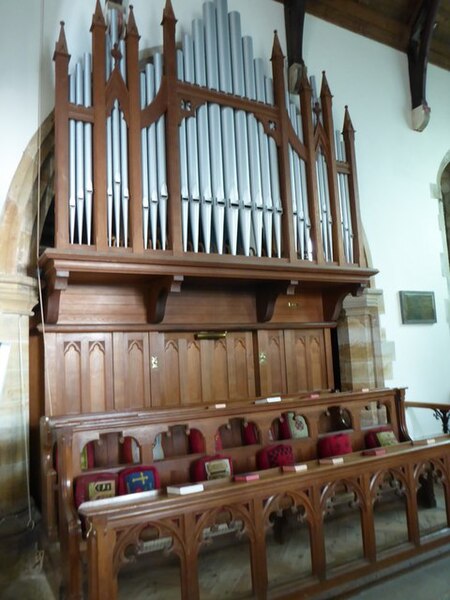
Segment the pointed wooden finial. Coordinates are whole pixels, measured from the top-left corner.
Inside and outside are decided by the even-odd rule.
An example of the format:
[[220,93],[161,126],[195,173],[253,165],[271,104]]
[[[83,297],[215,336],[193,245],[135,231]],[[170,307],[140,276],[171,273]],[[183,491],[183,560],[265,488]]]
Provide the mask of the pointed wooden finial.
[[348,107],[346,104],[345,108],[345,112],[343,130],[346,131],[354,133],[355,131],[349,114]]
[[96,25],[106,27],[106,24],[103,12],[101,7],[100,0],[96,0],[96,5],[95,10],[92,21],[92,26]]
[[65,33],[64,26],[65,25],[64,21],[60,21],[60,31],[58,40],[55,45],[55,48],[54,55],[59,54],[68,55],[68,51]]
[[300,91],[305,91],[311,93],[311,87],[310,82],[307,75],[307,68],[303,69],[300,85]]
[[176,19],[171,1],[172,0],[166,0],[165,6],[163,12],[163,16],[162,23],[160,24],[164,24],[167,21],[172,21],[176,23],[178,19]]
[[321,97],[324,96],[328,96],[332,99],[332,96],[328,83],[325,72],[324,70],[322,73],[322,78],[321,91],[320,93]]
[[134,15],[133,5],[130,5],[126,32],[127,32],[127,36],[131,36],[130,35],[139,37],[139,34]]
[[277,32],[275,29],[274,34],[274,38],[272,52],[271,59],[272,61],[277,60],[284,60],[284,56],[282,51],[281,46]]

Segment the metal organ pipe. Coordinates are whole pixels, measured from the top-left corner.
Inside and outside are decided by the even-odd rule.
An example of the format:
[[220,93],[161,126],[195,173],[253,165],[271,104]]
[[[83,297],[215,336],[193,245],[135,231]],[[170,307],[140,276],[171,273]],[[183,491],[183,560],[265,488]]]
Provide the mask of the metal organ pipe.
[[[343,238],[344,253],[345,257],[348,262],[353,262],[353,238],[351,218],[350,200],[348,186],[348,175],[344,173],[338,173],[339,196],[341,215],[342,238]],[[336,153],[337,160],[344,162],[346,160],[345,153],[345,146],[339,131],[335,131]]]
[[[123,111],[120,110],[120,154],[121,176],[121,202],[123,222],[124,236],[123,243],[126,248],[128,244],[128,225],[129,203],[128,169],[128,131],[127,124],[124,117]],[[124,81],[126,84],[126,71],[125,66],[126,62],[125,49],[125,44],[124,40],[120,40],[119,45],[121,56],[119,65],[121,74]]]
[[[277,257],[281,259],[281,223],[282,209],[280,189],[279,178],[278,159],[276,143],[274,139],[269,137],[269,147],[270,173],[271,181],[274,212],[273,214],[274,224],[275,243],[276,247]],[[267,103],[273,105],[274,103],[273,83],[271,78],[265,77],[265,95]]]
[[[181,212],[182,230],[182,240],[183,250],[187,253],[188,243],[188,227],[189,205],[189,189],[188,176],[187,153],[186,124],[186,119],[183,119],[180,124],[179,129],[180,161]],[[179,80],[184,81],[184,62],[182,50],[178,49],[177,52],[177,75]]]
[[[240,206],[239,217],[243,249],[246,256],[250,254],[252,212],[252,199],[250,191],[249,150],[247,124],[246,114],[244,110],[236,110],[235,116],[236,157],[237,161],[238,186]],[[230,40],[230,44],[232,64],[232,72],[233,90],[234,94],[243,97],[245,94],[244,71],[240,17],[239,13],[234,11],[229,14]]]
[[[74,119],[70,119],[69,124],[69,239],[71,244],[74,244],[75,230],[76,206],[76,123]],[[69,100],[71,103],[75,103],[76,96],[75,81],[75,75],[71,74],[69,78]]]
[[[201,203],[201,218],[204,249],[206,253],[210,253],[211,247],[212,203],[211,169],[210,156],[208,110],[207,106],[204,104],[197,109],[197,127],[199,159],[199,168]],[[194,52],[195,74],[195,84],[202,86],[206,86],[205,34],[204,33],[203,20],[197,19],[192,22],[192,31]]]
[[[119,103],[115,99],[111,115],[111,122],[112,164],[113,186],[113,211],[115,231],[115,245],[120,247],[121,231],[121,159],[120,128],[120,114]],[[114,48],[118,43],[118,17],[117,12],[114,8],[110,14],[111,18],[109,31],[111,40],[111,48]]]
[[[211,180],[214,203],[213,217],[215,240],[218,254],[223,254],[224,236],[225,202],[224,173],[222,145],[221,110],[218,104],[208,104],[209,126],[209,138],[211,169]],[[206,78],[208,88],[219,90],[217,31],[216,10],[213,2],[205,2],[203,6],[203,17],[205,29]]]
[[[211,171],[211,182],[214,201],[213,221],[216,246],[219,254],[223,254],[224,236],[225,202],[224,171],[222,145],[221,110],[219,105],[211,103],[208,107],[209,127],[209,140]],[[205,32],[206,76],[206,83],[209,88],[219,90],[218,54],[217,41],[217,26],[215,5],[211,2],[205,2],[203,6],[203,16]]]
[[[93,179],[92,178],[92,123],[84,123],[84,164],[85,186],[85,202],[86,224],[86,232],[87,244],[91,245],[92,217]],[[91,64],[91,55],[85,52],[84,57],[84,106],[89,108],[92,104]]]
[[[294,226],[298,240],[298,251],[301,259],[312,260],[312,246],[310,234],[310,225],[308,198],[306,184],[306,170],[304,162],[292,148],[294,171],[294,176],[293,187],[295,191],[297,206],[297,218]],[[300,112],[296,102],[289,99],[289,113],[291,122],[295,132],[301,141],[303,141],[303,135],[300,117]]]
[[[157,228],[158,204],[157,160],[156,133],[156,126],[153,122],[147,129],[148,170],[150,214],[150,225],[152,248],[157,249]],[[145,68],[147,104],[149,104],[154,100],[155,92],[154,80],[155,82],[154,65],[147,63]]]
[[[319,208],[322,238],[323,247],[325,259],[329,262],[333,260],[332,216],[331,213],[331,206],[328,183],[328,170],[324,154],[322,149],[319,145],[316,155],[316,171],[318,190]],[[311,75],[310,80],[312,91],[312,105],[315,109],[316,104],[320,104],[317,94],[315,77]],[[313,110],[315,127],[321,120],[321,111]]]
[[[248,151],[250,171],[251,194],[252,202],[252,212],[253,234],[255,240],[256,254],[260,258],[262,254],[263,214],[261,163],[257,120],[253,114],[247,113],[248,140]],[[245,93],[246,97],[252,100],[256,100],[256,88],[252,37],[244,36],[242,42],[244,69]]]
[[[226,215],[227,219],[228,239],[232,256],[237,254],[238,221],[239,213],[239,199],[237,175],[234,112],[231,107],[221,107],[221,114],[225,192],[227,204]],[[216,10],[218,55],[220,59],[218,63],[219,69],[219,90],[228,93],[233,93],[231,65],[230,33],[229,28],[227,6],[227,0],[215,0]]]
[[[271,258],[272,252],[273,218],[272,209],[273,207],[270,174],[269,151],[269,142],[268,137],[265,133],[262,123],[257,123],[258,129],[258,137],[261,169],[260,167],[263,208],[263,229],[267,256]],[[265,102],[264,75],[264,69],[262,59],[254,59],[255,87],[256,101]]]
[[[291,182],[293,213],[293,228],[294,232],[295,248],[300,257],[304,258],[304,228],[305,230],[303,204],[301,184],[300,158],[290,145],[289,147],[289,153],[291,173]],[[295,104],[291,103],[288,94],[287,96],[288,111],[292,127],[296,130],[297,113]]]
[[[166,249],[167,235],[167,202],[168,194],[166,164],[165,135],[165,118],[163,114],[158,120],[156,124],[157,156],[158,195],[158,207],[160,230],[160,237],[161,249]],[[154,54],[153,59],[155,78],[155,97],[159,90],[161,85],[163,72],[163,56],[160,52]]]
[[[197,133],[197,120],[195,116],[187,118],[186,128],[187,136],[188,177],[189,185],[189,203],[190,207],[189,214],[193,251],[198,253],[199,245],[199,211],[200,195],[199,172],[198,156]],[[190,34],[184,34],[182,42],[184,59],[184,77],[186,82],[191,83],[195,83],[195,74],[193,42]]]
[[[112,119],[110,115],[107,118],[106,128],[107,162],[107,232],[108,246],[112,246],[113,240],[113,235],[112,231],[113,225],[113,180],[112,157]],[[111,74],[112,69],[111,66],[112,59],[111,54],[111,41],[110,36],[107,36],[105,45],[106,49],[106,79],[108,80]]]
[[[148,235],[149,213],[149,197],[148,174],[148,159],[147,136],[147,132],[145,128],[141,128],[141,158],[142,180],[142,210],[143,236],[144,248],[148,249]],[[140,108],[143,109],[147,105],[146,96],[146,83],[145,72],[140,72]]]
[[[82,121],[76,121],[76,186],[77,226],[77,231],[78,243],[82,244],[83,236],[84,201],[85,198],[84,181],[84,125]],[[82,64],[79,61],[76,65],[75,78],[75,100],[77,105],[84,105]]]

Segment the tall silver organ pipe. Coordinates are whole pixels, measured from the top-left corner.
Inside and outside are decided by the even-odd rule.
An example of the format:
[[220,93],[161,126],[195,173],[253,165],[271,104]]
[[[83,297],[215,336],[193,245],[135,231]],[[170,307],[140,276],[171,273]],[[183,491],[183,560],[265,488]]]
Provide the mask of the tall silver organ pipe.
[[[149,196],[148,173],[148,159],[147,136],[147,132],[145,128],[141,129],[141,159],[142,181],[142,215],[144,248],[148,249],[148,236],[149,214]],[[147,105],[146,94],[146,81],[145,72],[140,72],[140,108],[143,109]]]
[[[76,197],[77,219],[77,232],[78,242],[82,244],[83,236],[84,202],[85,198],[84,181],[84,125],[82,121],[76,121]],[[77,105],[84,105],[83,83],[82,62],[76,63],[75,78],[75,100]]]
[[[215,241],[218,254],[223,254],[224,239],[225,201],[224,172],[222,144],[221,108],[216,104],[210,103],[208,107],[209,127],[209,140],[211,171],[211,181],[214,204],[213,216]],[[217,41],[217,31],[216,10],[213,2],[205,2],[203,6],[203,16],[205,32],[206,76],[206,83],[209,88],[219,90],[218,52]]]
[[[113,181],[112,158],[112,118],[110,114],[107,118],[106,126],[107,162],[107,232],[108,246],[112,246],[113,240]],[[106,79],[108,80],[111,74],[112,69],[111,64],[112,60],[111,53],[111,37],[107,35],[105,44],[106,50],[106,58],[105,62],[106,66]]]
[[[189,188],[188,175],[187,152],[186,119],[183,119],[179,127],[180,166],[180,180],[181,202],[182,241],[183,249],[186,252],[188,248],[188,228],[189,206]],[[177,78],[184,82],[184,64],[183,53],[181,49],[177,49]]]
[[[277,257],[281,257],[282,248],[281,247],[281,229],[282,207],[279,179],[278,159],[276,143],[273,138],[269,138],[269,147],[270,173],[272,189],[273,205],[274,210],[273,214],[274,224],[274,233]],[[273,83],[271,78],[265,76],[265,95],[267,103],[273,105],[274,103]]]
[[[157,156],[158,197],[158,211],[160,231],[160,241],[161,249],[165,250],[167,241],[167,203],[168,193],[166,163],[165,134],[165,117],[163,114],[158,120],[156,124]],[[155,78],[155,95],[158,93],[161,86],[163,71],[163,55],[158,52],[153,55],[153,59]]]
[[[344,173],[338,173],[338,182],[339,200],[341,216],[341,224],[345,259],[349,262],[353,262],[353,236],[352,225],[349,190],[348,183],[348,175]],[[342,161],[346,161],[345,151],[345,147],[340,131],[335,131],[336,153],[337,160]]]
[[[248,139],[248,151],[250,171],[250,176],[252,207],[252,214],[253,234],[255,242],[256,256],[262,257],[263,218],[263,207],[262,186],[261,163],[258,128],[257,120],[253,114],[249,113],[247,115]],[[251,37],[245,36],[242,41],[244,68],[245,93],[246,97],[252,100],[256,100],[256,87],[253,48],[253,42]]]
[[[84,165],[85,187],[85,202],[86,224],[86,240],[88,245],[91,245],[92,218],[93,186],[92,157],[92,123],[84,123]],[[83,103],[85,107],[90,107],[92,103],[91,65],[91,54],[86,52],[84,55],[84,76]]]
[[[204,104],[197,109],[197,128],[198,139],[199,161],[200,190],[201,196],[201,219],[204,249],[206,253],[210,253],[211,247],[212,203],[211,166],[210,159],[208,107]],[[194,52],[195,74],[195,83],[205,87],[207,83],[206,72],[205,43],[205,37],[203,21],[199,19],[195,19],[192,24],[192,31]]]
[[[300,259],[312,260],[312,246],[310,232],[311,223],[310,222],[307,190],[306,183],[306,170],[304,162],[294,150],[290,146],[290,155],[292,152],[293,173],[294,179],[292,182],[293,196],[295,197],[297,214],[295,219],[294,228],[298,242],[297,243],[297,249]],[[303,141],[303,135],[300,118],[300,111],[298,106],[296,97],[290,96],[288,98],[290,120],[294,130],[300,140]]]
[[[156,123],[151,123],[147,130],[148,175],[150,211],[150,225],[151,245],[153,249],[157,249],[157,229],[158,207],[158,192],[157,169]],[[149,104],[154,100],[155,94],[155,77],[153,64],[147,63],[145,68],[146,88],[147,104]]]
[[[260,154],[261,170],[261,181],[263,208],[263,227],[266,251],[268,257],[272,257],[273,216],[272,190],[270,172],[269,145],[268,137],[265,133],[262,123],[258,123],[258,137]],[[262,59],[254,59],[255,85],[255,99],[261,102],[266,102],[264,83],[264,68]]]
[[[187,137],[188,174],[189,188],[189,203],[190,207],[189,214],[193,251],[198,253],[199,247],[200,188],[198,153],[197,124],[197,119],[195,115],[187,119],[186,127]],[[195,72],[193,42],[190,34],[184,34],[182,42],[184,61],[184,77],[186,82],[191,83],[195,83]]]
[[[76,123],[74,119],[70,119],[69,124],[69,239],[71,244],[73,244],[75,240],[75,229],[76,207]],[[75,103],[76,94],[75,75],[71,74],[69,77],[69,100],[71,103]]]
[[[316,172],[318,192],[319,208],[320,219],[323,249],[326,261],[333,261],[333,243],[331,205],[328,182],[328,168],[325,156],[321,147],[319,145],[316,155]],[[310,80],[312,92],[312,101],[313,109],[316,105],[320,105],[319,99],[317,93],[315,77],[311,75]],[[315,126],[322,121],[322,114],[321,110],[314,110],[314,122]]]
[[[127,124],[125,120],[123,112],[120,109],[120,157],[121,179],[121,203],[123,223],[123,227],[124,235],[123,244],[126,248],[128,244],[128,226],[129,204],[128,166],[128,131]],[[126,84],[126,71],[125,67],[126,61],[125,48],[125,44],[124,40],[120,40],[119,45],[121,56],[119,65],[121,76]]]
[[[246,112],[238,109],[235,113],[236,153],[239,197],[240,203],[239,218],[243,250],[245,255],[249,256],[250,252],[252,212],[252,201],[250,189],[249,152],[247,124]],[[229,15],[231,57],[232,61],[232,71],[233,91],[235,95],[243,97],[245,94],[244,71],[240,17],[239,12],[233,11]]]
[[[237,176],[236,153],[235,125],[234,112],[231,107],[221,107],[221,114],[225,192],[227,204],[226,214],[229,246],[232,255],[237,255],[238,222],[239,214],[239,197]],[[218,62],[219,70],[219,90],[228,93],[233,93],[231,65],[230,35],[228,17],[227,0],[215,0],[216,9],[218,54],[220,58]]]

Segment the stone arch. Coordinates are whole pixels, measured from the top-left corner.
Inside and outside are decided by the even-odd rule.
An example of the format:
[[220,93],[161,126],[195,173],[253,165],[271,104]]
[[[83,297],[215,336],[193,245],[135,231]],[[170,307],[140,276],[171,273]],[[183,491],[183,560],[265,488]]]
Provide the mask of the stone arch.
[[52,112],[44,121],[27,146],[12,180],[4,205],[0,223],[0,235],[3,242],[0,254],[0,273],[11,275],[27,275],[30,269],[36,265],[37,213],[39,205],[41,229],[53,196],[54,160],[54,118]]
[[3,433],[0,439],[0,468],[2,475],[0,491],[0,524],[7,532],[24,527],[33,518],[29,501],[29,468],[28,457],[29,419],[29,318],[38,299],[36,278],[30,275],[36,265],[36,251],[38,207],[42,216],[46,216],[52,197],[54,167],[53,162],[54,143],[53,132],[53,115],[49,115],[29,142],[11,182],[0,218],[0,234],[2,241],[0,248],[0,342],[7,348],[8,356],[4,386],[0,393],[2,400],[0,407],[0,417]]

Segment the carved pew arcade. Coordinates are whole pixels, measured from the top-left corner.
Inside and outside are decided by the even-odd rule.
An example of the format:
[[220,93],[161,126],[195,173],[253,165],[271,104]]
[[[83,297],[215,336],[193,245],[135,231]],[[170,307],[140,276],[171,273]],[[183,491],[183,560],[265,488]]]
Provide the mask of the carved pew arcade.
[[[346,108],[342,134],[334,130],[331,95],[324,73],[319,94],[304,70],[298,95],[286,91],[284,55],[275,33],[270,67],[253,55],[252,38],[242,34],[239,13],[228,11],[226,0],[203,3],[202,15],[176,45],[176,18],[168,0],[162,18],[163,48],[151,55],[139,51],[139,34],[132,7],[126,12],[96,2],[92,23],[92,52],[71,62],[63,23],[55,50],[55,247],[43,250],[39,263],[45,286],[41,322],[36,329],[42,343],[34,358],[46,372],[41,425],[41,497],[44,521],[50,540],[60,536],[64,590],[68,598],[83,598],[83,562],[87,565],[89,598],[116,598],[118,573],[132,554],[158,556],[151,569],[158,573],[169,565],[160,552],[178,556],[176,598],[202,598],[201,571],[213,553],[203,552],[207,541],[236,553],[246,547],[250,583],[245,592],[255,598],[290,597],[339,585],[448,542],[449,505],[447,439],[428,448],[412,447],[405,425],[402,390],[334,393],[338,379],[333,338],[343,299],[366,288],[376,271],[366,265],[362,243],[353,128]],[[103,472],[104,490],[125,466],[146,465],[156,489],[118,498],[92,500],[78,508],[77,477]],[[338,561],[337,572],[328,564],[332,511],[345,520],[348,512],[362,537],[358,556]],[[374,506],[383,491],[400,502],[406,523],[401,543],[380,547],[374,535],[379,526]],[[293,566],[287,580],[273,567],[278,552],[265,543],[269,533],[287,554],[293,514],[305,538],[307,565]],[[167,486],[192,482],[195,462],[215,455],[229,459],[223,479],[199,483],[204,491],[184,497],[166,494]],[[279,441],[295,463],[308,463],[305,471],[284,473],[278,464],[239,484],[232,477],[258,469],[257,453]],[[344,461],[319,465],[320,445],[336,430],[346,435],[348,457]],[[390,433],[393,447],[364,456],[366,432]],[[278,429],[287,417],[306,428],[301,440],[282,436]],[[428,500],[437,519],[424,527],[416,493],[424,484],[421,504]],[[168,597],[166,588],[157,588],[155,597]],[[189,433],[200,433],[194,444]]]

